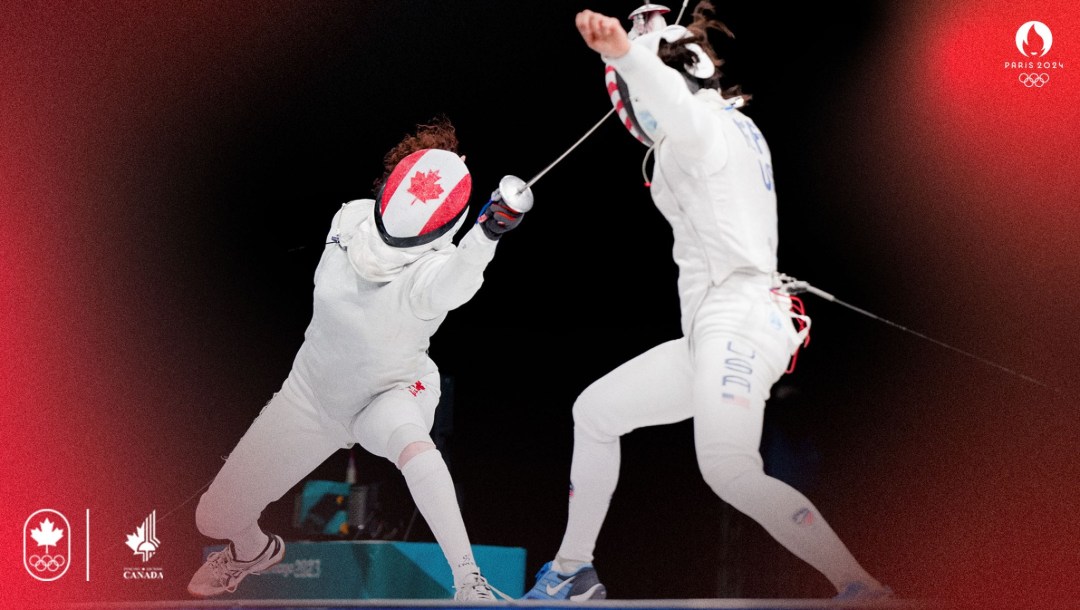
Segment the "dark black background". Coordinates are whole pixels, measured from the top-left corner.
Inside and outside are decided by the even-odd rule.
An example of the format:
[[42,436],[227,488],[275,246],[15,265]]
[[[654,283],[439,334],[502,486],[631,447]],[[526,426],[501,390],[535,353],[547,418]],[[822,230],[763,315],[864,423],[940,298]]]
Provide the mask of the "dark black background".
[[[609,109],[599,59],[580,42],[572,23],[577,7],[559,3],[482,6],[420,2],[385,9],[359,4],[317,5],[319,33],[286,49],[242,88],[210,87],[223,103],[201,116],[187,143],[171,141],[166,152],[177,157],[168,167],[201,164],[174,202],[182,213],[158,264],[185,270],[198,294],[188,295],[208,352],[194,352],[193,359],[218,358],[230,372],[207,377],[206,403],[175,406],[199,420],[200,444],[180,476],[190,487],[210,475],[260,407],[285,376],[310,315],[311,277],[332,215],[343,201],[368,196],[384,152],[417,123],[444,112],[456,125],[476,186],[474,210],[505,173],[530,178],[574,142]],[[501,245],[480,294],[448,319],[432,342],[431,354],[456,384],[451,461],[473,543],[526,547],[529,574],[554,555],[563,531],[572,434],[571,404],[587,384],[623,361],[680,333],[669,228],[652,206],[639,169],[645,150],[613,118],[534,187],[537,207]],[[987,402],[1008,393],[1049,398],[1049,393],[905,334],[808,296],[815,337],[796,373],[780,382],[788,397],[770,405],[766,440],[778,440],[766,466],[806,490],[863,564],[906,597],[933,596],[948,587],[934,578],[924,550],[950,548],[933,542],[958,518],[945,486],[960,466],[948,464],[948,426],[939,426],[942,391],[956,401]],[[775,19],[775,7],[752,3],[724,6],[720,14],[738,38],[716,40],[728,80],[755,96],[748,110],[771,144],[778,187],[782,270],[840,295],[844,299],[918,328],[921,295],[872,247],[876,237],[844,203],[854,198],[851,182],[862,182],[858,165],[838,162],[864,116],[850,98],[867,85],[866,54],[885,27],[886,11],[878,2],[840,8],[802,5]],[[718,500],[698,477],[689,422],[627,436],[621,483],[596,552],[601,572],[615,598],[830,596],[827,582]],[[287,499],[269,508],[263,522],[287,535],[292,506]],[[397,473],[360,455],[362,476],[392,482]],[[333,457],[313,478],[342,478],[344,453]],[[628,12],[619,2],[594,5],[615,15]],[[876,205],[903,205],[884,192]],[[190,520],[191,503],[174,517]]]
[[[602,65],[573,30],[574,6],[478,8],[414,2],[377,15],[340,14],[323,37],[326,50],[306,49],[308,64],[282,67],[287,84],[274,89],[272,102],[253,92],[255,108],[202,144],[231,151],[207,181],[207,200],[228,202],[214,209],[197,242],[183,246],[192,268],[215,270],[209,282],[221,282],[208,317],[252,333],[237,349],[240,362],[262,355],[251,371],[252,390],[225,408],[211,440],[223,449],[234,442],[264,398],[282,382],[310,314],[310,282],[331,215],[344,200],[370,195],[369,182],[381,172],[381,155],[417,122],[445,112],[455,123],[476,184],[475,207],[507,172],[529,179],[572,144],[610,108],[602,83]],[[652,206],[639,169],[645,150],[612,118],[533,188],[538,202],[519,230],[505,239],[476,299],[451,315],[432,342],[431,354],[456,384],[451,460],[473,542],[526,547],[529,574],[555,554],[564,526],[574,398],[586,385],[626,359],[680,334],[670,229]],[[794,560],[743,516],[731,513],[701,481],[694,460],[690,422],[627,437],[622,482],[596,555],[614,597],[669,597],[829,595],[828,583]],[[777,29],[758,7],[725,7],[721,14],[738,39],[715,38],[728,80],[754,95],[750,110],[772,147],[779,187],[783,268],[829,286],[844,286],[843,240],[822,240],[830,220],[819,217],[817,200],[836,197],[815,166],[822,124],[833,120],[823,79],[843,78],[884,19],[880,8],[867,4],[842,13],[804,9],[788,16],[801,27]],[[874,476],[849,455],[854,444],[874,445],[881,428],[859,414],[873,407],[873,394],[840,398],[827,394],[843,377],[873,377],[881,346],[913,356],[926,347],[820,303],[810,303],[820,334],[796,375],[783,382],[793,397],[770,408],[770,437],[791,436],[771,458],[769,468],[797,478],[825,511],[840,510],[838,527],[871,569],[880,572],[876,549],[863,542],[875,525],[862,523],[835,496],[859,496],[862,479]],[[286,500],[270,508],[263,522],[285,529],[293,507]],[[333,457],[314,477],[342,478],[345,453]],[[397,474],[359,454],[362,467],[383,481]],[[356,21],[378,20],[363,36],[350,36]],[[627,8],[610,2],[594,8],[618,15]],[[720,588],[721,570],[740,583]],[[799,56],[821,57],[820,69]]]

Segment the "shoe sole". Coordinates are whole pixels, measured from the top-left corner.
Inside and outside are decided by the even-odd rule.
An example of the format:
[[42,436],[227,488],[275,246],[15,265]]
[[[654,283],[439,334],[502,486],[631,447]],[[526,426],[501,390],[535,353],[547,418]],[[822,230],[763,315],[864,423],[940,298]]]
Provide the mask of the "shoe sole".
[[601,583],[597,583],[584,592],[576,595],[570,595],[567,600],[575,602],[581,601],[600,600],[606,599],[606,588]]

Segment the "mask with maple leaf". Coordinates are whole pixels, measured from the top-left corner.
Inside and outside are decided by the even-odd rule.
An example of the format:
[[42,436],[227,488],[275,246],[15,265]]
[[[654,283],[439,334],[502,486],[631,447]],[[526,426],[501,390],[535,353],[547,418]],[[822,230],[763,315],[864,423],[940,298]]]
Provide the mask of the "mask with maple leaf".
[[423,149],[407,156],[396,165],[378,194],[374,211],[375,222],[380,236],[387,245],[399,248],[407,248],[430,243],[450,231],[465,214],[471,189],[471,177],[467,167],[456,153],[439,149]]

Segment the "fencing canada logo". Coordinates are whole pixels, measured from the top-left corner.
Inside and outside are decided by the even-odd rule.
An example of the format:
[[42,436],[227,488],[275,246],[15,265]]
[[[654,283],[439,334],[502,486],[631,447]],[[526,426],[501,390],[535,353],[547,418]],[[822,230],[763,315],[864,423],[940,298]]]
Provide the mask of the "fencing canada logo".
[[1029,89],[1040,89],[1049,84],[1052,76],[1065,67],[1065,62],[1059,58],[1052,57],[1044,59],[1050,52],[1053,45],[1053,34],[1049,26],[1042,22],[1033,20],[1023,23],[1015,32],[1015,46],[1023,60],[1006,60],[1003,67],[1007,70],[1016,70],[1016,80],[1022,86]]
[[23,535],[24,550],[23,555],[24,565],[29,574],[36,579],[45,582],[57,580],[65,574],[70,566],[71,550],[70,524],[64,515],[52,509],[42,509],[31,514],[24,524]]
[[136,528],[135,534],[128,534],[126,542],[127,546],[132,549],[135,555],[139,555],[144,563],[148,561],[158,549],[160,542],[156,536],[156,509],[145,519],[142,525]]
[[[143,564],[147,563],[155,554],[160,547],[161,543],[157,537],[156,510],[153,510],[140,525],[136,527],[135,533],[126,535],[126,544],[132,551],[134,556],[140,557]],[[124,580],[163,580],[163,570],[159,567],[143,567],[126,567],[123,571]]]

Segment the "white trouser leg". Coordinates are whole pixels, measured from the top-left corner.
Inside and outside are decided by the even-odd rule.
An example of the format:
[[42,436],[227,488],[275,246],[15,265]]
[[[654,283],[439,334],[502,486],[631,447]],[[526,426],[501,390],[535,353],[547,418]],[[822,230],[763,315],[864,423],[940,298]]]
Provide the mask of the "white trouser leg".
[[784,371],[790,351],[790,327],[774,325],[771,306],[763,299],[733,316],[727,315],[731,308],[724,308],[719,316],[703,316],[695,328],[693,390],[695,442],[700,467],[707,484],[726,502],[755,520],[783,546],[821,572],[839,589],[855,580],[876,583],[862,568],[811,502],[791,486],[764,474],[759,451],[765,404],[772,386]]
[[567,528],[556,558],[557,569],[571,568],[580,563],[591,562],[596,542],[618,480],[620,460],[620,436],[640,427],[679,422],[691,416],[689,355],[687,342],[681,339],[664,343],[625,363],[592,384],[578,397],[573,410],[575,424],[573,458],[571,468],[571,495],[569,503]]
[[330,429],[311,405],[300,400],[291,392],[285,388],[273,396],[242,437],[201,499],[196,512],[196,522],[200,531],[210,538],[232,540],[240,559],[251,559],[247,555],[257,554],[265,546],[266,536],[258,526],[258,519],[266,506],[280,497],[333,453],[344,446],[344,432]]

